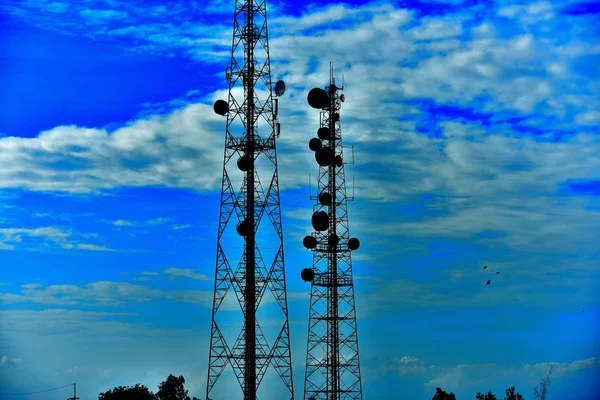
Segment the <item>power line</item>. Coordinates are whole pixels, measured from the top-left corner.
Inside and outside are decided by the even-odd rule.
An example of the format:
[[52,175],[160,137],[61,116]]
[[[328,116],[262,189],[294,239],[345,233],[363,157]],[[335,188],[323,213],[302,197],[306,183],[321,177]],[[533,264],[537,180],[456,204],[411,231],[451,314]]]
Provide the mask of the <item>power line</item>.
[[34,394],[42,393],[51,391],[67,387],[75,385],[73,384],[69,384],[63,386],[45,390],[35,392],[23,393],[4,394],[0,394],[0,396],[20,396]]

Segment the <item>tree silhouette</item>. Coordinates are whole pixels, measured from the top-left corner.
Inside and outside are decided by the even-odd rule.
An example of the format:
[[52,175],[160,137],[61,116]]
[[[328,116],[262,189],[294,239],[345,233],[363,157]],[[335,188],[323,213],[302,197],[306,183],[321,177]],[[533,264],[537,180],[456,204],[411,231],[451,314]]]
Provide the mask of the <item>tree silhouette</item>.
[[548,386],[550,386],[550,382],[552,371],[553,366],[550,366],[549,371],[547,376],[541,380],[540,384],[533,388],[533,399],[536,400],[546,400],[547,390]]
[[515,386],[512,386],[507,389],[506,390],[506,394],[504,398],[504,400],[524,400],[523,396],[520,394],[516,392]]
[[170,374],[168,378],[159,385],[159,389],[156,394],[157,400],[189,400],[188,391],[184,389],[185,380],[183,376],[175,377],[174,375]]
[[137,384],[133,387],[128,387],[120,386],[106,392],[99,394],[99,400],[157,400],[157,397],[144,385]]
[[490,392],[489,391],[487,395],[486,393],[485,395],[479,392],[476,395],[476,400],[497,400],[495,396],[495,395]]
[[443,392],[441,388],[436,388],[436,392],[433,397],[432,400],[456,400],[455,396],[452,392],[449,394],[444,391]]

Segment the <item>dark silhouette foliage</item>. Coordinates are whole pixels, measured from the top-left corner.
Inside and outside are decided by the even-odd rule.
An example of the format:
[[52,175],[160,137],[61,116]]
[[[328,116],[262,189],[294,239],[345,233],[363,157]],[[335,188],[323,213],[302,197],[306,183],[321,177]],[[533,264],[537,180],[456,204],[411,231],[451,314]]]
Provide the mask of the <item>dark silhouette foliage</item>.
[[183,376],[175,377],[174,375],[170,374],[168,378],[159,385],[159,389],[156,394],[157,400],[189,400],[188,391],[184,389],[185,380]]
[[485,395],[479,392],[476,395],[476,400],[497,400],[496,396],[490,392],[487,393],[489,394],[485,394]]
[[504,398],[504,400],[524,400],[523,396],[519,393],[516,392],[515,386],[512,386],[507,389],[506,390],[506,394]]
[[443,392],[441,388],[436,388],[436,392],[432,399],[433,400],[456,400],[455,394],[451,393],[449,394],[444,391]]
[[547,376],[541,380],[540,384],[536,386],[533,390],[533,399],[536,400],[546,400],[547,390],[548,390],[548,386],[550,386],[550,382],[552,371],[553,366],[550,366],[549,371]]
[[159,385],[159,391],[155,394],[150,391],[145,385],[137,384],[133,387],[128,387],[120,386],[106,392],[99,394],[99,400],[201,400],[196,397],[190,398],[188,395],[188,391],[184,387],[185,380],[183,376],[177,377],[169,374],[169,377]]
[[120,386],[106,392],[99,394],[99,400],[157,400],[157,397],[144,385],[137,384],[133,387],[128,387]]

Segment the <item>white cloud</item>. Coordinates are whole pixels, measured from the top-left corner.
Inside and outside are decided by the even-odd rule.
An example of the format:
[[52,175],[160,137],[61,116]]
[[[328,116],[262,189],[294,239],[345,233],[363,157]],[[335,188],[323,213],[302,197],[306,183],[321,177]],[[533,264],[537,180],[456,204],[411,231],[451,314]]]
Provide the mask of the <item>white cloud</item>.
[[151,225],[158,225],[170,222],[174,221],[173,220],[173,218],[166,218],[158,217],[160,218],[155,218],[147,221],[148,224]]
[[[113,225],[123,227],[144,227],[161,225],[166,223],[173,222],[175,218],[171,218],[157,217],[159,218],[154,218],[143,221],[133,221],[120,219],[113,221],[105,221],[110,223]],[[186,227],[189,225],[179,225]],[[182,227],[178,229],[183,229]]]
[[[577,69],[580,58],[598,47],[574,24],[567,24],[544,2],[496,10],[512,20],[490,16],[473,26],[471,9],[466,8],[450,16],[416,18],[411,11],[384,4],[353,7],[342,5],[310,9],[301,17],[269,17],[273,75],[285,77],[289,90],[279,103],[282,134],[278,144],[281,189],[305,185],[306,167],[317,168],[306,144],[318,123],[318,113],[305,105],[308,88],[326,84],[330,59],[346,79],[346,99],[342,113],[345,143],[356,143],[357,198],[388,202],[405,201],[421,193],[439,194],[438,204],[425,211],[439,214],[414,221],[378,217],[375,205],[372,213],[353,214],[352,227],[363,232],[397,239],[399,232],[412,237],[444,236],[471,240],[485,230],[497,231],[499,238],[477,240],[479,244],[536,252],[575,252],[592,256],[597,247],[592,238],[600,225],[595,199],[558,195],[564,182],[574,179],[594,179],[600,159],[600,140],[590,125],[557,141],[551,137],[576,124],[592,123],[597,120],[597,82]],[[210,104],[185,105],[165,116],[145,117],[113,132],[75,127],[55,127],[34,139],[0,138],[0,165],[0,186],[26,187],[32,190],[67,190],[81,193],[126,185],[162,185],[168,187],[191,187],[200,191],[214,191],[220,188],[224,119],[215,116]],[[166,50],[181,49],[192,52],[220,42],[229,47],[231,26],[145,25],[130,24],[113,30],[111,34],[128,36],[163,46]],[[435,105],[460,107],[491,116],[489,125],[463,119],[439,123],[441,138],[415,132],[417,121],[439,116],[403,100],[432,99]],[[503,122],[510,118],[526,118],[522,125],[546,131],[534,136]],[[329,60],[319,59],[315,70],[310,72],[309,64],[315,54],[329,54]],[[541,25],[562,27],[552,34],[536,29]],[[204,97],[211,100],[225,96],[225,89]],[[299,34],[297,30],[310,28],[316,32],[312,37]],[[66,160],[73,165],[68,172],[56,167]],[[444,300],[428,293],[424,296],[432,304]],[[36,153],[44,154],[51,161],[42,164]],[[327,23],[345,21],[332,31]],[[393,119],[400,116],[412,119],[405,122]],[[214,60],[221,50],[215,51],[208,58]],[[479,104],[477,95],[489,98]],[[193,32],[193,40],[181,34]],[[435,38],[434,44],[422,39]],[[286,217],[300,215],[286,212]]]
[[116,19],[124,19],[128,17],[128,13],[126,12],[114,10],[89,9],[87,8],[80,11],[80,15],[85,18],[96,23],[103,23],[107,20]]
[[[479,265],[458,269],[453,267],[461,264],[460,260],[449,262],[443,273],[436,271],[435,265],[422,265],[423,272],[433,275],[425,282],[418,282],[409,279],[397,277],[398,272],[406,268],[396,263],[393,273],[385,273],[367,280],[363,279],[357,280],[359,288],[356,294],[357,310],[357,318],[371,319],[386,318],[397,314],[402,310],[447,309],[474,309],[484,304],[488,307],[528,307],[534,310],[550,307],[559,308],[569,312],[580,312],[580,304],[591,304],[594,300],[594,285],[589,283],[596,275],[594,264],[586,261],[565,265],[561,259],[555,259],[553,265],[534,256],[513,262],[493,262],[487,272]],[[569,279],[557,281],[553,279],[540,279],[541,270],[545,274],[563,274],[568,273]],[[575,294],[568,292],[568,288],[575,286],[581,289]],[[492,281],[490,285],[484,285],[488,280]],[[496,270],[502,273],[496,275]]]
[[173,230],[178,230],[187,229],[193,226],[192,224],[182,224],[178,225],[172,225],[170,229]]
[[509,367],[493,364],[460,364],[451,368],[443,369],[433,378],[427,381],[425,386],[429,388],[441,387],[447,390],[455,391],[467,388],[488,387],[496,383],[499,376],[506,380],[526,382],[531,379],[537,380],[547,374],[550,366],[553,365],[553,376],[558,377],[586,368],[591,368],[600,365],[600,360],[594,357],[584,360],[576,360],[570,363],[548,362],[533,364],[526,364],[520,367]]
[[119,219],[120,220],[113,221],[113,225],[118,226],[133,226],[134,224],[133,222]]
[[600,359],[591,356],[589,359],[577,360],[570,363],[564,362],[548,362],[533,364],[526,364],[524,368],[526,372],[533,372],[539,374],[543,374],[549,370],[550,366],[552,366],[552,375],[558,377],[564,376],[580,370],[600,366]]
[[[21,364],[15,364],[8,352],[2,359],[1,381],[25,389],[30,386],[34,376],[39,387],[57,387],[55,372],[64,377],[77,377],[78,395],[84,398],[96,398],[99,393],[120,385],[144,384],[154,391],[170,373],[185,376],[188,380],[186,387],[192,395],[199,396],[205,381],[194,377],[206,377],[206,366],[198,364],[198,352],[189,349],[208,349],[208,337],[194,329],[167,329],[155,327],[151,324],[125,322],[124,318],[136,315],[131,313],[86,312],[75,310],[56,309],[54,310],[30,311],[20,310],[0,311],[2,326],[0,337],[6,349],[26,361]],[[158,369],[160,373],[156,376],[147,376],[149,372]],[[67,397],[72,391],[72,387],[65,390]],[[118,362],[114,358],[119,353]]]
[[[210,290],[170,290],[158,289],[147,286],[125,282],[103,281],[89,282],[85,286],[69,285],[51,285],[39,287],[22,287],[20,294],[0,292],[0,301],[7,304],[32,303],[50,305],[85,305],[117,307],[132,303],[142,303],[154,300],[167,300],[198,305],[212,309],[214,292]],[[168,268],[163,273],[176,277],[185,277],[198,280],[210,280],[206,275],[195,273],[192,269]],[[233,293],[233,289],[230,289],[220,309],[227,310],[240,310],[240,304]],[[306,293],[297,293],[291,292],[287,294],[289,301],[306,299]],[[267,296],[261,304],[267,304],[276,301],[271,297]]]
[[425,18],[420,20],[421,24],[419,26],[408,31],[409,34],[413,36],[417,40],[448,39],[461,35],[463,31],[460,19],[457,19],[456,16],[452,16],[445,19],[437,18]]
[[17,358],[9,358],[5,355],[1,357],[0,362],[0,366],[6,366],[18,364],[22,362],[22,360]]
[[[75,232],[56,227],[41,227],[39,228],[0,228],[0,239],[6,242],[19,243],[19,248],[26,248],[37,251],[44,248],[51,247],[59,247],[66,250],[76,249],[90,251],[115,251],[107,247],[94,244],[82,243],[75,236],[80,235]],[[0,245],[0,249],[13,250],[17,247],[13,245],[5,245],[4,247]],[[95,234],[83,234],[82,237],[95,237]]]
[[[0,187],[24,187],[31,190],[58,191],[81,193],[122,186],[163,185],[173,187],[213,188],[220,179],[212,171],[218,169],[221,163],[222,151],[217,151],[222,145],[222,138],[213,134],[217,121],[222,129],[222,120],[216,118],[211,106],[198,104],[174,111],[168,116],[137,121],[110,134],[103,130],[79,128],[72,126],[62,126],[43,132],[35,139],[9,137],[0,139],[0,165],[13,165],[0,171]],[[46,156],[32,157],[34,153]],[[24,171],[37,171],[33,175]]]
[[7,243],[0,242],[0,250],[13,250],[16,248],[12,245],[6,244]]
[[582,113],[576,115],[575,118],[576,123],[580,125],[588,125],[597,126],[600,122],[600,113],[599,111],[591,110],[593,111],[589,111]]
[[44,285],[38,284],[25,284],[20,286],[22,287],[20,288],[25,289],[36,289],[41,287]]
[[81,244],[77,244],[77,248],[82,250],[95,251],[114,251],[116,250],[103,246],[102,246],[91,244],[83,244],[79,243]]
[[213,279],[204,274],[195,272],[195,270],[186,268],[176,268],[170,267],[172,268],[167,268],[162,271],[164,274],[169,275],[173,278],[180,277],[185,277],[190,279],[203,280],[211,280]]

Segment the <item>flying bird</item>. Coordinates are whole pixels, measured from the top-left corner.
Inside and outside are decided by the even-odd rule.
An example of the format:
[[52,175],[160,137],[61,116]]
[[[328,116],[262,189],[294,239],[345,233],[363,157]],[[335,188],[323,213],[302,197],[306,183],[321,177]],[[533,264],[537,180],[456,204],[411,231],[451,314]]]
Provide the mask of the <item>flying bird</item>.
[[487,267],[487,265],[482,268],[484,269],[488,268]]
[[584,312],[584,310],[581,311]]
[[486,284],[487,285],[489,285],[491,281],[489,279]]
[[499,271],[497,272],[495,273],[498,274],[501,272]]

